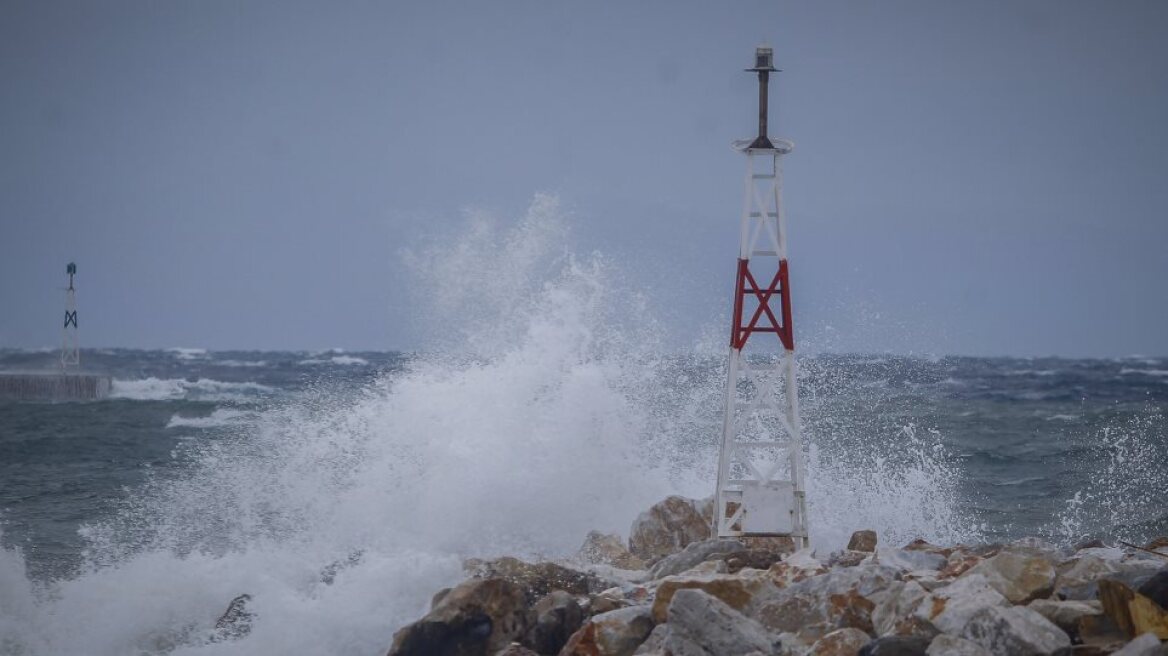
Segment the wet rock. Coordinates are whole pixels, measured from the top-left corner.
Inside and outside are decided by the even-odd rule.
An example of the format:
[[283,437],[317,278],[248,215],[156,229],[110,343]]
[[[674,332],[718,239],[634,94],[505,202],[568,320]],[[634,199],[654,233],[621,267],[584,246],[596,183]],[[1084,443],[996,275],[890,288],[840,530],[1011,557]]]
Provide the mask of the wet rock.
[[953,579],[960,576],[984,560],[986,556],[981,555],[964,549],[954,549],[947,558],[947,563],[938,573],[938,577],[942,579]]
[[1065,601],[1045,599],[1038,599],[1031,602],[1028,607],[1042,615],[1072,637],[1078,635],[1080,623],[1083,617],[1102,615],[1102,605],[1097,601]]
[[871,553],[875,552],[877,544],[877,535],[875,531],[871,530],[861,530],[853,533],[847,546],[847,550]]
[[940,634],[933,639],[925,653],[929,656],[996,656],[978,644],[959,637],[946,634]]
[[930,643],[929,639],[918,637],[892,636],[884,636],[870,642],[861,649],[858,656],[926,656],[926,651]]
[[769,575],[773,583],[778,587],[783,588],[825,573],[829,571],[827,567],[815,557],[813,552],[807,548],[794,553],[781,562],[773,564],[768,570]]
[[948,564],[947,556],[925,550],[889,549],[879,549],[876,553],[876,562],[906,571],[923,570],[939,570]]
[[629,539],[629,552],[648,563],[654,563],[664,557],[679,551],[691,543],[709,539],[711,521],[703,516],[698,502],[678,496],[670,496],[640,514],[632,524]]
[[643,643],[634,651],[634,656],[664,656],[664,643],[668,633],[668,624],[658,624],[652,631]]
[[594,616],[579,630],[571,636],[563,649],[559,652],[559,656],[631,656],[650,634],[654,625],[649,609],[643,606],[632,606]]
[[1040,656],[1071,645],[1068,635],[1037,612],[1022,606],[1004,607],[990,606],[974,614],[961,632],[961,636],[978,644],[995,654],[1007,654],[1019,656]]
[[653,618],[658,622],[664,622],[673,597],[679,591],[685,589],[699,589],[720,600],[736,610],[741,610],[752,604],[755,598],[768,594],[777,589],[765,573],[761,573],[757,576],[751,576],[720,574],[700,575],[693,576],[683,575],[663,578],[658,585],[652,607]]
[[573,569],[551,562],[530,563],[511,557],[504,557],[492,560],[470,559],[463,566],[474,578],[495,578],[507,580],[521,587],[527,594],[529,601],[533,602],[554,590],[562,590],[575,595],[586,595],[592,592],[598,592],[613,586],[613,582],[603,580],[594,574]]
[[687,544],[680,552],[672,554],[661,559],[650,570],[650,577],[656,579],[680,573],[690,569],[703,562],[715,554],[734,554],[746,551],[746,547],[738,540],[722,538],[716,538]]
[[936,590],[918,604],[914,616],[931,623],[942,633],[958,634],[974,615],[988,607],[1002,607],[1009,606],[1009,601],[989,585],[985,578],[979,575],[962,577],[950,585]]
[[1168,609],[1168,570],[1161,570],[1155,574],[1148,580],[1138,587],[1138,592],[1156,603],[1162,608]]
[[646,568],[644,561],[629,552],[619,535],[613,534],[604,534],[597,531],[591,531],[587,536],[577,555],[578,559],[584,562],[594,564],[602,564],[626,570],[641,570]]
[[871,614],[876,604],[888,594],[889,585],[898,579],[898,572],[894,569],[880,564],[866,564],[855,567],[837,569],[760,595],[747,613],[770,629],[779,632],[797,632],[813,626],[821,627],[823,634],[838,628],[852,627],[868,632],[873,630]]
[[589,596],[588,615],[595,615],[629,606],[631,602],[626,598],[623,590],[619,587],[614,587]]
[[445,597],[453,588],[442,588],[432,596],[430,604],[430,609],[432,610],[440,604]]
[[996,590],[1014,604],[1024,604],[1038,598],[1049,596],[1053,590],[1056,578],[1055,566],[1046,555],[1041,553],[1010,550],[1003,550],[994,556],[981,562],[969,570],[964,576],[981,575]]
[[225,611],[216,621],[212,641],[232,640],[241,638],[250,633],[255,614],[248,610],[247,606],[251,599],[250,594],[241,594],[231,600]]
[[872,553],[863,551],[853,550],[847,550],[832,554],[827,563],[827,567],[851,567],[856,566],[865,562],[871,562],[872,557]]
[[700,590],[694,589],[685,589],[677,592],[669,606],[667,616],[669,629],[664,638],[664,650],[674,656],[709,656],[713,654],[749,654],[755,651],[765,655],[773,654],[780,647],[777,637],[770,634],[763,626],[732,608],[720,600]]
[[922,551],[941,555],[947,558],[954,549],[951,547],[944,547],[933,544],[919,538],[902,547],[906,551]]
[[1161,640],[1153,633],[1144,633],[1131,641],[1117,651],[1113,652],[1112,656],[1164,656],[1164,654],[1168,654],[1168,650],[1161,644]]
[[496,578],[471,580],[454,587],[432,611],[420,620],[404,627],[395,634],[388,656],[483,656],[499,651],[524,634],[527,627],[527,601],[524,589],[511,581]]
[[867,644],[871,641],[871,637],[863,631],[853,628],[844,628],[833,631],[816,641],[810,651],[817,656],[855,656]]
[[1098,597],[1098,580],[1105,578],[1119,580],[1129,587],[1136,589],[1163,568],[1163,563],[1146,559],[1127,559],[1121,549],[1089,549],[1078,552],[1075,556],[1059,565],[1055,586],[1055,593],[1059,598],[1075,600],[1092,600]]
[[1154,551],[1163,548],[1168,547],[1168,536],[1163,536],[1152,539],[1144,548]]
[[558,653],[570,636],[580,629],[584,618],[582,609],[574,597],[566,592],[557,589],[542,598],[532,607],[525,643],[540,653]]
[[727,554],[713,554],[710,558],[720,559],[726,562],[728,571],[734,573],[747,568],[752,569],[765,570],[777,563],[782,562],[783,558],[792,553],[767,549],[749,548],[744,551]]
[[1106,548],[1107,545],[1101,540],[1097,538],[1092,539],[1088,539],[1075,544],[1072,548],[1072,551],[1078,551],[1091,548]]
[[898,625],[905,625],[905,620],[911,617],[923,599],[929,596],[928,592],[915,581],[889,583],[888,593],[876,604],[871,615],[874,633],[878,636],[889,635],[904,635],[904,629],[898,630]]
[[1104,612],[1120,629],[1129,638],[1148,632],[1154,633],[1161,639],[1168,639],[1168,611],[1143,595],[1134,591],[1122,582],[1104,578],[1098,582],[1099,598]]

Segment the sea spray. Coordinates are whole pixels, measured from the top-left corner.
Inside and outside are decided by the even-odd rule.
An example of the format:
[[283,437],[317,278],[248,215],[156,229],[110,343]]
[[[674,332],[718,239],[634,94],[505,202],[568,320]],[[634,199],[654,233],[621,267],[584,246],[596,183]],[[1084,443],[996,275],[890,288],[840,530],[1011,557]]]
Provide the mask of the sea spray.
[[[637,513],[670,492],[702,497],[712,492],[724,363],[719,357],[663,355],[659,327],[640,292],[625,285],[619,267],[598,254],[579,256],[570,249],[568,222],[553,197],[540,195],[512,229],[475,214],[466,232],[410,254],[423,294],[436,300],[417,314],[434,331],[435,347],[359,391],[338,393],[322,387],[276,402],[235,432],[185,446],[191,466],[174,475],[156,476],[128,496],[116,517],[84,528],[89,545],[82,574],[50,585],[37,599],[16,589],[15,605],[31,617],[2,638],[36,654],[276,654],[291,653],[374,654],[384,651],[395,628],[422,614],[433,591],[459,580],[464,557],[507,554],[531,558],[568,557],[591,529],[624,533]],[[946,539],[962,531],[949,491],[955,474],[929,432],[840,432],[813,401],[808,404],[811,526],[817,545],[834,548],[854,528],[873,527],[894,538]],[[231,599],[250,594],[251,631],[238,640],[215,640],[214,623]],[[900,443],[875,460],[855,457],[853,446],[878,437]]]

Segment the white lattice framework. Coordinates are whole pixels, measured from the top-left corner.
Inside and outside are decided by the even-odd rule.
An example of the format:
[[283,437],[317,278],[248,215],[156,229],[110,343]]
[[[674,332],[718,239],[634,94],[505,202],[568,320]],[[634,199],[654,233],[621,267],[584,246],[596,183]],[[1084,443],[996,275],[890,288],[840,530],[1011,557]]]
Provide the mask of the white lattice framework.
[[728,365],[714,522],[717,536],[791,536],[800,548],[808,544],[802,440],[787,269],[787,238],[783,211],[781,158],[794,147],[788,141],[774,140],[771,148],[756,148],[743,141],[735,145],[746,155],[747,163],[733,323]]

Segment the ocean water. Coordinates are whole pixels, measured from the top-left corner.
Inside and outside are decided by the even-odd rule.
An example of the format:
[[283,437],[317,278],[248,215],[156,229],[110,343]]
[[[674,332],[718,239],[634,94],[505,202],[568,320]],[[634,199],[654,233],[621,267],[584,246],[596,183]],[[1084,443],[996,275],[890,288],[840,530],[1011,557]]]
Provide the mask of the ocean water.
[[[542,197],[510,228],[473,216],[456,247],[435,258],[424,249],[407,256],[430,286],[417,313],[433,325],[450,327],[421,353],[324,353],[85,350],[84,365],[115,377],[113,398],[94,403],[0,403],[0,654],[382,654],[397,627],[422,615],[433,592],[460,579],[463,558],[507,554],[536,558],[569,557],[592,528],[626,535],[636,513],[671,492],[698,497],[712,494],[725,356],[722,343],[670,348],[638,291],[601,255],[575,256],[554,199]],[[818,354],[800,358],[813,544],[824,549],[840,548],[854,529],[875,528],[883,541],[983,542],[1033,535],[1068,545],[1085,538],[1138,541],[1168,533],[1168,359],[1147,357],[1113,360],[1031,359]],[[231,598],[251,594],[252,628],[243,638],[227,639],[213,628]],[[3,350],[0,370],[52,366],[53,353]],[[464,271],[483,272],[472,290]]]

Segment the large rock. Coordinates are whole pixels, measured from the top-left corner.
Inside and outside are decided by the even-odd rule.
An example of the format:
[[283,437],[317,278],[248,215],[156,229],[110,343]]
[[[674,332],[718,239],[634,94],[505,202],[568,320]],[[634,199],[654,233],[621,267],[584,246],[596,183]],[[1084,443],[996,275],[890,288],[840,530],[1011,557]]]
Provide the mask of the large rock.
[[587,536],[577,555],[578,559],[586,563],[607,565],[621,569],[632,570],[640,570],[645,568],[644,561],[629,552],[619,535],[613,534],[604,534],[597,531],[591,531]]
[[1057,576],[1054,565],[1047,555],[1041,552],[1006,549],[972,567],[964,576],[982,575],[992,587],[1014,604],[1024,604],[1035,599],[1050,596]]
[[1068,635],[1037,612],[1022,606],[1006,607],[990,606],[974,614],[961,632],[961,636],[981,645],[994,654],[1008,654],[1012,656],[1041,656],[1071,645]]
[[1104,611],[1129,638],[1151,631],[1162,640],[1168,639],[1168,611],[1143,595],[1134,591],[1122,582],[1103,578],[1098,584],[1100,601]]
[[1120,649],[1112,653],[1112,656],[1164,656],[1168,651],[1161,643],[1160,639],[1153,633],[1144,633],[1125,645]]
[[780,646],[776,637],[769,634],[763,626],[740,613],[718,599],[698,589],[685,589],[677,592],[669,606],[667,615],[669,628],[664,641],[665,651],[673,656],[703,656],[760,653],[766,655],[774,653]]
[[556,563],[548,562],[530,563],[511,557],[504,557],[492,560],[470,559],[465,564],[463,568],[476,578],[497,578],[507,580],[521,587],[527,594],[528,601],[532,603],[554,590],[562,590],[574,595],[583,595],[604,590],[613,586],[615,582],[602,580],[594,574],[575,570]]
[[855,656],[871,639],[869,635],[863,631],[850,627],[832,631],[821,638],[812,645],[811,652],[817,656]]
[[725,538],[715,538],[687,544],[681,552],[664,557],[650,569],[650,577],[656,579],[681,573],[692,568],[713,556],[723,554],[728,555],[747,551],[746,547],[738,540]]
[[388,656],[487,656],[507,647],[511,642],[523,636],[527,627],[527,600],[525,592],[518,584],[502,579],[479,579],[465,582],[452,589],[433,610],[420,620],[404,627],[395,634]]
[[874,633],[878,636],[891,635],[910,635],[915,633],[914,613],[922,600],[930,595],[917,581],[907,581],[890,583],[886,594],[875,606],[871,615]]
[[877,535],[875,531],[871,530],[861,530],[853,533],[847,546],[847,550],[866,552],[870,553],[875,552],[877,544]]
[[946,634],[940,634],[935,637],[926,651],[926,656],[996,656],[978,644],[959,637]]
[[1045,599],[1036,599],[1027,606],[1045,617],[1069,635],[1073,637],[1078,634],[1080,625],[1084,617],[1102,615],[1102,605],[1097,601],[1065,601]]
[[560,656],[631,656],[650,634],[654,627],[654,623],[648,608],[643,606],[632,606],[594,616],[579,630],[569,638],[568,642],[560,652]]
[[959,634],[974,615],[988,607],[1002,607],[1009,606],[1009,602],[1001,594],[991,587],[983,576],[964,576],[948,586],[935,590],[918,604],[913,616],[931,623],[942,633]]
[[884,636],[870,642],[860,651],[858,656],[926,656],[926,651],[930,643],[929,639],[920,637],[892,636]]
[[679,496],[670,496],[640,514],[632,524],[629,539],[629,551],[646,562],[653,563],[666,556],[678,552],[689,544],[710,538],[711,521],[702,515],[699,502]]
[[792,554],[784,560],[773,564],[768,570],[772,581],[777,587],[784,588],[796,583],[827,573],[830,569],[817,558],[811,549],[803,549]]
[[948,564],[947,556],[925,550],[896,549],[892,548],[883,548],[876,551],[876,562],[906,571],[925,570],[940,570]]
[[1098,597],[1098,581],[1104,578],[1117,580],[1134,589],[1139,587],[1163,568],[1164,562],[1140,558],[1128,559],[1122,550],[1113,548],[1084,549],[1057,567],[1058,573],[1055,585],[1055,593],[1059,598],[1077,600],[1090,600]]
[[584,620],[583,612],[579,604],[573,596],[561,590],[556,590],[543,597],[533,606],[529,619],[529,625],[526,635],[526,644],[541,653],[557,653],[565,644],[570,636],[580,628]]
[[666,621],[667,611],[675,594],[683,589],[698,589],[717,598],[736,610],[742,610],[749,606],[759,597],[769,594],[776,589],[766,573],[760,572],[757,576],[720,574],[686,575],[667,577],[659,581],[652,607],[653,618],[658,622]]
[[899,578],[897,570],[880,564],[866,564],[854,567],[838,569],[794,583],[785,588],[774,589],[753,603],[748,613],[769,629],[778,632],[800,632],[815,627],[824,634],[836,629],[849,627],[871,632],[873,628],[871,615],[876,603],[886,597],[890,585]]
[[1138,592],[1156,603],[1163,608],[1168,609],[1168,570],[1161,570],[1155,574],[1148,580],[1138,587]]

